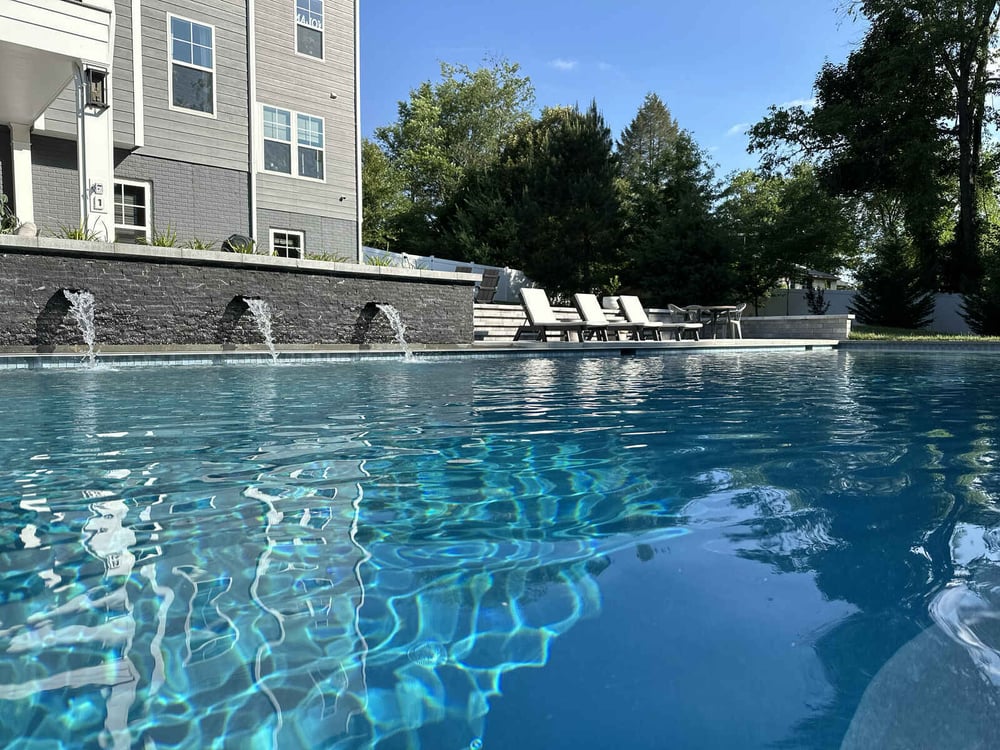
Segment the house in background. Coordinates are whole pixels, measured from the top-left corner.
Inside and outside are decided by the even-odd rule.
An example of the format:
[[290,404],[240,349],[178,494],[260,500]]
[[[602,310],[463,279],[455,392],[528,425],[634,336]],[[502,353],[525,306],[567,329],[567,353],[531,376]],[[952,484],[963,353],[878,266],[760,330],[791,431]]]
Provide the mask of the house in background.
[[360,133],[358,103],[358,0],[85,0],[0,0],[0,187],[22,222],[32,221],[44,234],[83,224],[103,239],[130,243],[171,229],[182,243],[196,239],[218,244],[233,233],[254,237],[259,252],[295,257],[325,253],[355,260],[360,258]]

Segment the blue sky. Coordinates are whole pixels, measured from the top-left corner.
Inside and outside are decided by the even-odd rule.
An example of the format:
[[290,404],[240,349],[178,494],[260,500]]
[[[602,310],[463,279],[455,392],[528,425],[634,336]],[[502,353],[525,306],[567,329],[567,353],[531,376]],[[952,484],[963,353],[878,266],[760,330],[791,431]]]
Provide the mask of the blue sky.
[[840,11],[841,0],[514,0],[484,2],[480,0],[364,0],[361,5],[361,106],[363,134],[370,137],[374,128],[396,121],[398,102],[424,80],[439,81],[439,61],[480,67],[486,55],[499,55],[519,64],[535,86],[537,106],[588,104],[595,99],[616,139],[634,116],[647,91],[659,94],[683,129],[690,130],[718,167],[718,174],[756,166],[756,157],[746,154],[746,127],[764,117],[768,106],[810,100],[816,75],[824,61],[842,62],[861,37],[863,31]]

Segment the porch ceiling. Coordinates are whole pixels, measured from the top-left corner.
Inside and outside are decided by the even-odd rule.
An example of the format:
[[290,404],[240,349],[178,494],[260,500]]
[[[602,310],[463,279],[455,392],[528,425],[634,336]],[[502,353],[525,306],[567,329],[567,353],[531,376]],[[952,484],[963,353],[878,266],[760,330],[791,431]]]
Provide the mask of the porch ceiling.
[[0,78],[0,123],[32,124],[62,91],[74,75],[74,58],[10,43],[0,42],[0,70],[3,74]]

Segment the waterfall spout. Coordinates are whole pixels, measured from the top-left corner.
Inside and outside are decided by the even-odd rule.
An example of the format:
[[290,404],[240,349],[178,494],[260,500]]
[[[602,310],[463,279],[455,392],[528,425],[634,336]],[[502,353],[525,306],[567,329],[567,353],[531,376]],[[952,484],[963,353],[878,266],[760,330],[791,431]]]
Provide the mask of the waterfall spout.
[[405,359],[412,359],[413,355],[405,339],[405,325],[398,310],[391,305],[387,304],[376,303],[376,307],[384,314],[393,329],[396,339],[403,351]]
[[272,358],[272,362],[276,362],[279,356],[274,344],[272,330],[272,316],[270,307],[266,301],[255,298],[243,298],[254,320],[257,327],[263,338]]
[[96,363],[95,343],[96,335],[94,317],[95,299],[92,293],[88,291],[74,291],[67,289],[62,289],[63,293],[69,302],[69,314],[76,324],[82,335],[84,341],[88,348],[85,359],[90,367],[94,367]]

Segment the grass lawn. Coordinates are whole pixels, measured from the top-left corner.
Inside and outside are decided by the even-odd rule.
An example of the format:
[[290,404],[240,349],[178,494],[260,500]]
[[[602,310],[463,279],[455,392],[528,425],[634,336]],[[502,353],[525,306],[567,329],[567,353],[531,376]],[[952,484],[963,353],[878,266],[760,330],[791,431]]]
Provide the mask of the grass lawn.
[[878,327],[853,324],[849,339],[854,340],[881,340],[890,341],[894,340],[917,341],[987,341],[996,342],[1000,341],[1000,337],[986,336],[980,336],[972,334],[953,334],[939,333],[922,330]]

